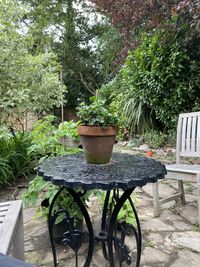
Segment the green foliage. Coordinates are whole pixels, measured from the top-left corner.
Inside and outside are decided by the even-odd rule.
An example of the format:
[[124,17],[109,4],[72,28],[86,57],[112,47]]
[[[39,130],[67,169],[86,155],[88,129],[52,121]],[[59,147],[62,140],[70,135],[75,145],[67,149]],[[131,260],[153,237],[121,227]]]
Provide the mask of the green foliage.
[[2,157],[2,154],[0,157],[0,186],[7,184],[9,184],[10,181],[13,180],[13,175],[11,167],[9,165],[9,161],[5,158]]
[[49,115],[51,116],[47,116],[42,119],[37,121],[34,126],[33,129],[30,134],[32,139],[32,144],[30,148],[30,151],[34,152],[37,156],[38,157],[45,157],[50,156],[63,155],[67,153],[75,153],[79,150],[75,148],[69,148],[65,146],[62,146],[61,141],[61,137],[66,136],[64,135],[74,138],[78,136],[77,131],[77,124],[73,122],[64,122],[63,124],[57,125],[56,118],[55,116]]
[[101,27],[101,31],[102,33],[97,40],[97,55],[101,66],[100,71],[101,72],[103,77],[103,81],[106,82],[113,78],[119,70],[120,66],[121,66],[118,61],[117,63],[116,60],[118,54],[121,49],[122,43],[122,37],[119,33],[116,28],[115,28],[106,21],[105,22]]
[[141,136],[142,142],[147,144],[150,148],[154,148],[157,149],[162,147],[167,144],[168,140],[168,135],[161,132],[151,130],[151,131],[145,133]]
[[8,119],[11,118],[12,122],[15,118],[17,119],[23,117],[26,113],[31,111],[42,112],[50,110],[54,106],[60,104],[61,98],[61,92],[66,89],[60,85],[58,73],[59,74],[60,67],[57,61],[55,54],[46,52],[36,55],[32,55],[29,49],[35,39],[30,35],[26,35],[21,21],[23,17],[27,15],[27,11],[21,4],[14,1],[4,1],[1,3],[0,14],[0,111],[1,113],[0,122],[7,124],[9,123]]
[[[35,217],[38,218],[40,217],[46,220],[47,218],[48,211],[48,207],[45,207],[39,206],[38,207],[39,201],[47,199],[50,203],[51,203],[55,195],[58,191],[59,190],[59,186],[54,185],[50,182],[48,182],[44,181],[42,177],[38,176],[37,176],[29,183],[29,187],[28,190],[24,193],[23,198],[24,203],[25,207],[34,206],[38,206],[36,213],[35,212]],[[77,220],[82,218],[81,212],[71,196],[65,191],[63,191],[57,200],[53,208],[53,214],[61,208],[66,207],[71,216]],[[64,212],[63,214],[61,213],[58,217],[56,221],[56,223],[58,223],[62,221],[64,217]],[[89,196],[89,191],[82,199],[85,201]]]
[[77,123],[73,121],[66,121],[64,122],[59,124],[57,131],[57,135],[60,137],[62,137],[66,136],[72,138],[74,140],[79,140],[79,136],[77,130]]
[[118,138],[122,140],[126,140],[129,139],[129,130],[127,126],[127,123],[126,118],[122,112],[122,103],[124,98],[124,94],[121,87],[121,82],[120,75],[117,75],[113,80],[106,84],[101,86],[100,90],[99,91],[99,97],[104,100],[107,105],[111,108],[118,119]]
[[28,26],[27,29],[29,34],[34,37],[31,48],[30,48],[34,54],[40,54],[47,50],[53,51],[57,55],[62,68],[62,77],[63,83],[67,86],[68,92],[64,95],[67,99],[67,105],[74,108],[77,104],[77,98],[86,99],[93,94],[96,88],[98,88],[102,81],[104,70],[100,71],[102,62],[96,50],[99,36],[103,35],[103,31],[108,23],[104,23],[101,27],[101,16],[98,15],[93,4],[89,1],[75,0],[47,0],[43,1],[33,0],[22,0],[29,5],[29,9],[25,18]]
[[4,137],[0,137],[0,152],[1,150],[0,157],[0,185],[4,185],[9,183],[24,175],[30,170],[32,166],[31,164],[34,158],[34,157],[33,153],[29,151],[29,149],[31,145],[31,139],[29,135],[25,133],[20,133],[20,132],[15,135],[4,135]]
[[34,160],[38,159],[42,160],[48,157],[59,155],[63,155],[67,153],[75,153],[80,150],[77,148],[72,148],[65,146],[61,145],[61,137],[65,136],[65,135],[75,139],[78,136],[77,131],[77,123],[71,122],[65,122],[58,126],[56,123],[56,117],[50,115],[36,122],[33,129],[30,133],[23,132],[19,132],[15,134],[13,131],[9,132],[5,130],[0,132],[0,185],[8,184],[14,181],[19,177],[26,174],[28,171],[34,167]]
[[143,133],[150,130],[151,129],[156,127],[155,113],[154,110],[150,109],[147,104],[142,102],[143,101],[138,101],[132,98],[128,100],[127,98],[127,102],[122,104],[123,106],[123,114],[125,118],[126,124],[127,124],[131,134],[136,133],[136,132]]
[[[120,222],[126,221],[126,223],[131,224],[134,226],[136,223],[135,217],[133,213],[132,207],[129,201],[130,200],[127,200],[122,207],[119,213],[117,218],[119,223]],[[100,190],[97,190],[95,193],[99,199],[101,207],[102,206],[103,206],[105,200],[106,194],[106,193]],[[134,194],[132,194],[131,197],[132,200],[134,197],[134,205],[138,204],[137,203],[137,200]],[[110,198],[109,201],[109,205],[115,204],[115,202],[113,198]]]
[[[99,92],[99,97],[107,101],[106,102],[109,106],[114,100],[115,102],[115,98],[119,99],[117,100],[118,104],[120,102],[120,106],[122,101],[124,93],[122,89],[122,84],[121,82],[122,78],[120,72],[115,78],[106,84],[103,84],[98,92]],[[120,96],[121,97],[121,101],[120,101],[119,100]]]
[[80,120],[81,125],[102,126],[102,127],[115,126],[118,124],[118,119],[115,113],[115,110],[111,107],[106,107],[105,101],[95,97],[91,97],[90,99],[91,101],[90,105],[88,105],[83,102],[81,103],[77,109],[78,111],[78,116]]
[[[55,156],[60,155],[76,153],[80,150],[77,148],[69,148],[61,144],[61,137],[66,136],[76,139],[78,135],[77,132],[77,123],[73,122],[65,122],[58,125],[57,120],[55,116],[49,115],[40,120],[36,122],[31,133],[32,143],[29,150],[37,156],[42,161],[46,158]],[[54,185],[50,182],[45,182],[42,177],[36,176],[29,184],[29,188],[25,193],[23,197],[25,205],[26,206],[34,205],[38,204],[38,199],[48,199],[50,203],[60,187]],[[61,195],[54,206],[53,212],[57,212],[59,208],[68,207],[68,210],[75,219],[79,219],[81,215],[79,210],[77,206],[74,202],[71,196],[65,190]],[[42,207],[40,206],[37,210],[35,216],[44,218],[45,220],[48,213],[48,207]],[[64,212],[57,217],[56,223],[59,223],[64,217]]]
[[30,151],[29,153],[29,148],[31,145],[31,141],[32,141],[29,135],[25,133],[17,133],[17,134],[13,139],[11,145],[11,147],[7,149],[11,149],[10,161],[10,165],[13,171],[13,173],[16,178],[21,176],[26,173],[30,168],[30,163],[31,163],[33,159],[33,155]]
[[200,228],[199,225],[195,224],[197,225],[193,225],[192,227],[192,231],[196,232],[200,232]]
[[171,130],[164,133],[164,132],[154,130],[150,130],[140,135],[136,135],[132,136],[131,140],[129,145],[134,147],[138,147],[143,144],[147,144],[149,148],[158,149],[164,147],[175,147],[176,145],[176,130]]
[[35,123],[32,130],[30,134],[32,138],[32,145],[30,148],[30,150],[40,157],[44,156],[53,155],[57,154],[57,150],[62,151],[61,143],[59,141],[54,135],[55,130],[56,132],[56,126],[52,123],[55,122],[56,117],[55,117],[51,115],[39,120]]
[[[135,224],[136,226],[136,220],[133,212],[132,207],[129,201],[127,200],[122,207],[118,215],[118,221],[120,222],[127,221],[125,222],[134,226]],[[135,202],[134,204],[136,204]]]
[[187,35],[187,29],[180,32],[178,36],[175,32],[157,31],[151,36],[144,33],[142,37],[140,47],[129,53],[124,66],[121,72],[122,82],[120,87],[124,89],[124,113],[127,118],[128,123],[134,132],[134,127],[146,123],[145,131],[152,127],[153,122],[157,122],[160,126],[164,125],[167,129],[172,129],[176,127],[178,114],[185,111],[191,111],[194,107],[199,106],[200,100],[200,96],[199,92],[200,82],[199,76],[200,70],[200,54],[199,50],[200,38],[194,37],[187,43],[182,42]]

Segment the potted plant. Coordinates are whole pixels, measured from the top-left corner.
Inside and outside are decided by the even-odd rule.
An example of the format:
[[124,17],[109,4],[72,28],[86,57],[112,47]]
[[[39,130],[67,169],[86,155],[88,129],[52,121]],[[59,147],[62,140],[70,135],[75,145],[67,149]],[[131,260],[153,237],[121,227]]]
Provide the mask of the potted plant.
[[90,99],[91,103],[88,105],[83,102],[77,107],[79,120],[78,132],[80,136],[80,142],[83,147],[84,154],[88,163],[97,164],[104,164],[109,162],[114,144],[116,139],[118,119],[113,109],[106,107],[105,101],[102,100],[97,97],[91,97]]
[[77,123],[73,121],[66,121],[64,122],[59,124],[58,129],[56,133],[59,138],[60,136],[61,142],[64,146],[65,146],[73,148],[77,148],[79,145],[79,136],[77,130]]
[[153,151],[150,149],[146,151],[148,152],[146,153],[147,157],[152,157],[153,155]]
[[34,153],[38,159],[45,157],[45,158],[58,155],[62,155],[68,153],[73,153],[78,152],[79,138],[77,130],[77,123],[72,121],[68,121],[58,124],[57,119],[54,115],[49,115],[39,120],[35,123],[33,128],[30,134],[32,140],[32,144],[30,147],[29,151]]

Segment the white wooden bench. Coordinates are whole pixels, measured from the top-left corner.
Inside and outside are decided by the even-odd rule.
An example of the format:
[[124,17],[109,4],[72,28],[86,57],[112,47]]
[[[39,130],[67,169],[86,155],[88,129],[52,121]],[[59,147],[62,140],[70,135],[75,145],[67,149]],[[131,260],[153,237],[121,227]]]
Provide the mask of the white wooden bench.
[[15,200],[17,201],[12,201],[0,203],[0,252],[7,255],[11,253],[11,250],[14,257],[19,259],[24,260],[24,235],[23,220],[22,201],[20,200]]
[[178,123],[177,132],[176,155],[176,164],[166,165],[167,174],[164,178],[170,179],[174,179],[178,181],[178,185],[179,193],[168,197],[167,198],[159,199],[159,184],[158,182],[153,185],[154,209],[154,216],[159,216],[160,212],[160,205],[169,201],[171,201],[177,198],[181,199],[182,204],[185,204],[185,196],[184,192],[183,181],[189,181],[197,183],[197,191],[198,213],[198,222],[200,227],[200,165],[189,165],[181,163],[181,157],[195,157],[200,158],[200,112],[194,112],[192,113],[188,113],[180,114]]

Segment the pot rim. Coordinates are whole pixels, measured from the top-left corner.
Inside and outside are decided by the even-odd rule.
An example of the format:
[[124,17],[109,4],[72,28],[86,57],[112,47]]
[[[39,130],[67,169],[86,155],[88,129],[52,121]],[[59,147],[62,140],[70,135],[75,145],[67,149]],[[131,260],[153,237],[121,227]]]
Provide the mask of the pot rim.
[[100,126],[84,125],[79,125],[77,130],[79,135],[90,136],[115,136],[117,134],[118,128],[115,126],[110,126],[104,127]]

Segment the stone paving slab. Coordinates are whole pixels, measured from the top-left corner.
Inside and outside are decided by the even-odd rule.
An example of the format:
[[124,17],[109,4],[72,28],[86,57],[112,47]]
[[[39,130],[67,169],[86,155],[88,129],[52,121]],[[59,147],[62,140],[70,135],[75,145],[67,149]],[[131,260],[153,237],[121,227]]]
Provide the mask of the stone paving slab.
[[191,267],[199,267],[200,265],[200,254],[195,253],[187,250],[182,250],[178,252],[177,259],[172,263],[170,267],[182,267],[186,266]]

